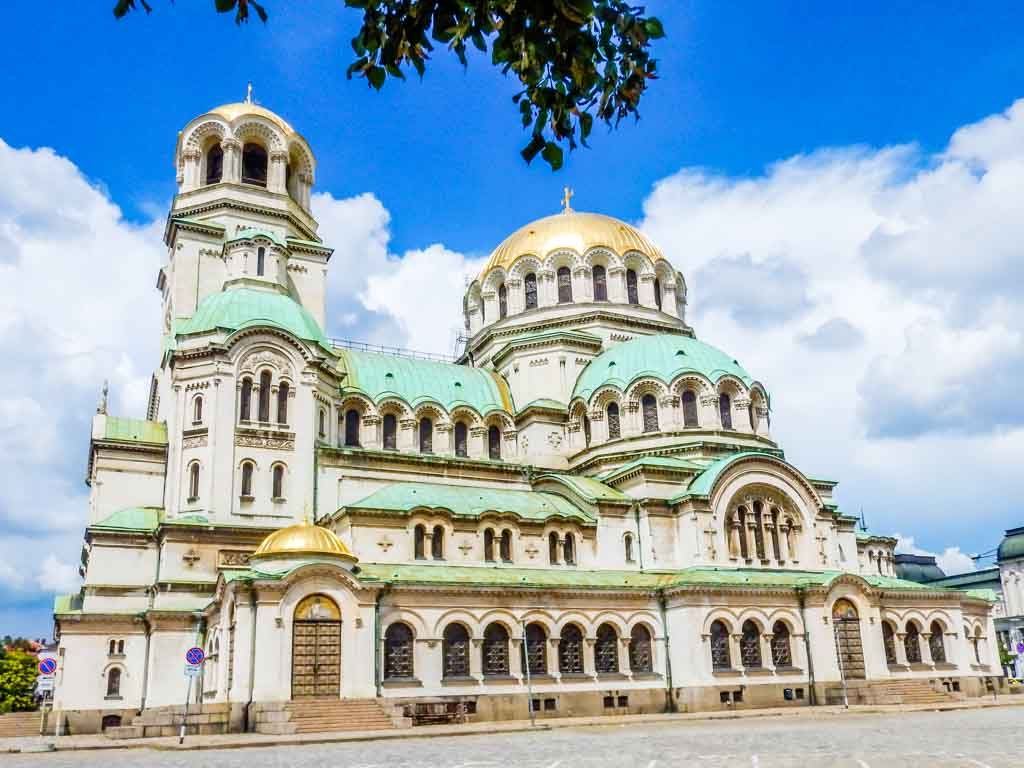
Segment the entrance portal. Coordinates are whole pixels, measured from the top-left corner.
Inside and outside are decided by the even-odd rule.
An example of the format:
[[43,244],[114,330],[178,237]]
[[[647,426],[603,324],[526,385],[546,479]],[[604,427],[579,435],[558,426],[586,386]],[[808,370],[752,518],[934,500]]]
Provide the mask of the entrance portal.
[[340,690],[341,616],[337,604],[326,595],[310,595],[301,601],[295,611],[293,624],[292,673],[292,698],[339,697]]
[[865,668],[859,618],[856,608],[849,600],[841,599],[834,604],[832,615],[837,653],[842,674],[845,679],[865,679]]

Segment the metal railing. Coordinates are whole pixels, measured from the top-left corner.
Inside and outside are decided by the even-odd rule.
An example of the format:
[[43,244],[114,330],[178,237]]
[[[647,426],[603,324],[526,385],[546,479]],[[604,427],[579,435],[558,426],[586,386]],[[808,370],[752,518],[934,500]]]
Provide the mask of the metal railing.
[[385,345],[373,344],[355,340],[330,338],[329,341],[332,347],[375,353],[410,359],[454,363],[457,358],[453,355],[420,351]]

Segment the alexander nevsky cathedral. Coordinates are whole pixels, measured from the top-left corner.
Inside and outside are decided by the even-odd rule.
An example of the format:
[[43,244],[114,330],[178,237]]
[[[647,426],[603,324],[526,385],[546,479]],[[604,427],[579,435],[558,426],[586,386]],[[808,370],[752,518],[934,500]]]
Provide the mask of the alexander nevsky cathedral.
[[[332,252],[309,209],[317,162],[305,139],[281,117],[250,101],[222,106],[191,120],[179,134],[175,154],[178,190],[164,228],[167,260],[154,279],[162,306],[162,341],[145,414],[108,414],[104,398],[93,421],[87,475],[90,492],[80,592],[55,599],[59,666],[54,701],[68,733],[105,731],[120,737],[174,734],[184,716],[190,732],[254,731],[280,733],[538,717],[707,710],[823,703],[925,701],[980,695],[1000,673],[989,592],[931,587],[895,577],[892,538],[867,532],[834,502],[835,483],[789,464],[771,432],[772,393],[732,355],[702,341],[686,321],[685,254],[665,254],[638,229],[607,215],[574,211],[567,194],[560,212],[526,224],[499,243],[462,300],[467,340],[457,361],[331,342],[326,332],[325,291]],[[195,645],[205,650],[205,662],[187,678],[184,653]]]

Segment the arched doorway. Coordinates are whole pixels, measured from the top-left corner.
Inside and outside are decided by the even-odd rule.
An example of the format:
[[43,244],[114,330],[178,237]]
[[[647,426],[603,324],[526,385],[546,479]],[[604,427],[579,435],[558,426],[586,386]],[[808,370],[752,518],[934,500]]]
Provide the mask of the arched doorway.
[[292,698],[339,697],[340,691],[341,619],[339,607],[331,598],[321,594],[314,594],[303,599],[296,608],[293,620],[292,675]]
[[839,599],[833,606],[832,615],[837,653],[842,675],[846,679],[865,679],[865,669],[858,611],[853,603],[845,599]]

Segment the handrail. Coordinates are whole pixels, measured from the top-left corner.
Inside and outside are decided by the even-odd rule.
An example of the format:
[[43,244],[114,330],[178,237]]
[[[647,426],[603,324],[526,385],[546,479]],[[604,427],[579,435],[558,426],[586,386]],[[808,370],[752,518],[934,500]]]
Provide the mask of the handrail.
[[455,356],[438,353],[420,351],[385,345],[373,344],[366,342],[347,339],[338,339],[332,338],[328,340],[332,347],[369,352],[411,359],[450,363],[455,363]]

